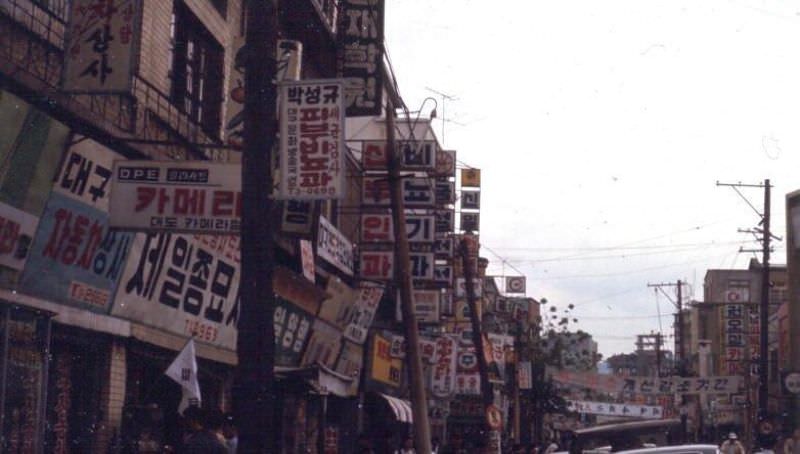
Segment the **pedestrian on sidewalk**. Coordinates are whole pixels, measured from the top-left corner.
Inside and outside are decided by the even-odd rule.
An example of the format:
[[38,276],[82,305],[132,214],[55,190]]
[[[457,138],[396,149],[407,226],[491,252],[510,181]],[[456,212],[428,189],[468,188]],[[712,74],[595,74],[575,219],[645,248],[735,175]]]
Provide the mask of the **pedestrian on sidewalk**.
[[722,443],[720,447],[721,454],[746,454],[743,445],[738,440],[736,433],[732,432],[728,436],[728,438]]

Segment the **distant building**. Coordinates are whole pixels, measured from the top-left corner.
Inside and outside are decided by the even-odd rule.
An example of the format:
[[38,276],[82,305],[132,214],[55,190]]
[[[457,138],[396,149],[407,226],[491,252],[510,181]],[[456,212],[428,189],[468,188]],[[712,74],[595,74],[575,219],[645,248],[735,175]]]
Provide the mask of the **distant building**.
[[590,334],[580,331],[574,332],[559,332],[551,331],[545,335],[542,340],[542,344],[545,354],[551,358],[553,363],[564,369],[579,371],[596,371],[598,362],[600,358],[598,353],[597,344]]

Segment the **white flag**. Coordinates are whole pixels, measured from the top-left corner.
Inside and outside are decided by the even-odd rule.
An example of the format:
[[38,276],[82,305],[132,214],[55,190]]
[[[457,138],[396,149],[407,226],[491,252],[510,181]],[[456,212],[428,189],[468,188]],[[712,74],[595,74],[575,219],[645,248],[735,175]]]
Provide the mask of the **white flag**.
[[180,414],[190,405],[201,406],[201,399],[200,388],[197,373],[198,368],[195,353],[194,339],[190,339],[182,350],[169,366],[165,372],[166,375],[179,384],[182,388],[182,398],[178,410]]

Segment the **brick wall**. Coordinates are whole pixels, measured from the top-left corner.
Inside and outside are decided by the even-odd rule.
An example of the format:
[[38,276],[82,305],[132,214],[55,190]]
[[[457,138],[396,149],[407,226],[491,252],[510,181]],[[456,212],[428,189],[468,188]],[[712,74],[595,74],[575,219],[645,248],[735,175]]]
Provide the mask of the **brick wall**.
[[[174,2],[163,0],[151,0],[144,3],[142,19],[142,35],[140,49],[140,58],[139,73],[141,77],[152,84],[161,92],[168,95],[171,87],[170,70],[172,59],[172,44],[170,38],[170,28]],[[225,80],[223,92],[227,93],[228,84],[233,57],[232,44],[235,37],[240,34],[241,10],[241,0],[229,0],[228,5],[227,20],[223,18],[212,5],[210,0],[175,0],[184,2],[205,27],[223,47],[225,52],[225,60],[224,64]],[[223,111],[223,125],[225,116]]]

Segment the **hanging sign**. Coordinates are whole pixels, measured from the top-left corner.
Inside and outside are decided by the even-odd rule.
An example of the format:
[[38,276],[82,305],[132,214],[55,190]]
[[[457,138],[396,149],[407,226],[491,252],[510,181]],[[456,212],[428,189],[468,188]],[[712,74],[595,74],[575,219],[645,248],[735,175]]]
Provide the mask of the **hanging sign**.
[[400,386],[403,363],[402,359],[392,358],[391,351],[392,341],[385,336],[376,333],[373,339],[371,355],[371,368],[370,379],[389,386],[395,387]]
[[320,215],[319,220],[318,232],[317,253],[319,257],[331,264],[346,274],[352,276],[354,272],[354,246],[347,238],[326,219]]
[[347,116],[380,116],[382,108],[383,78],[384,0],[342,0],[339,4],[340,12],[340,21],[337,32],[337,43],[339,67],[339,76],[346,79],[346,92],[345,90]]
[[480,191],[461,191],[461,208],[468,210],[480,210]]
[[[365,279],[382,280],[389,280],[393,279],[394,273],[394,251],[361,251],[360,253],[360,270],[361,277]],[[433,280],[434,258],[433,253],[409,253],[410,269],[412,279]]]
[[304,354],[300,366],[308,366],[316,364],[321,364],[331,369],[335,367],[338,354],[341,348],[342,334],[340,330],[320,319],[316,319],[313,323],[310,337],[304,350]]
[[[435,200],[434,186],[432,179],[421,177],[402,178],[401,188],[404,204],[406,208],[429,208],[434,206]],[[391,205],[391,200],[388,177],[368,176],[362,179],[362,200],[364,205],[373,206],[387,207]]]
[[441,283],[448,284],[452,284],[453,280],[453,269],[452,265],[446,264],[435,264],[434,269],[434,280]]
[[475,232],[480,230],[479,213],[466,212],[462,211],[460,214],[460,230],[466,232]]
[[19,271],[23,270],[31,243],[34,237],[39,220],[38,218],[24,211],[15,208],[4,203],[0,203],[0,265]]
[[275,329],[275,366],[295,367],[300,366],[301,354],[311,332],[311,328],[314,321],[314,317],[282,298],[276,298],[276,305],[273,316],[273,322]]
[[[433,251],[437,258],[448,259],[453,257],[453,241],[452,237],[446,237],[441,234],[436,234],[433,246]],[[436,222],[434,218],[434,223]]]
[[452,337],[445,335],[436,339],[436,361],[431,373],[431,393],[437,397],[442,398],[451,396],[455,391],[455,384],[457,344]]
[[331,276],[328,280],[325,290],[327,297],[322,303],[317,317],[335,326],[341,330],[345,328],[351,320],[358,290],[352,288],[335,276]]
[[281,231],[285,233],[306,235],[310,234],[313,223],[313,202],[308,201],[290,200],[286,200],[281,203],[282,207],[281,214]]
[[387,141],[364,141],[362,148],[362,168],[366,171],[387,171],[389,158],[387,145]]
[[506,282],[505,289],[506,293],[519,293],[523,294],[526,293],[526,276],[506,276]]
[[399,141],[397,144],[400,160],[400,167],[403,170],[416,171],[426,171],[435,169],[436,150],[437,148],[435,141]]
[[303,274],[311,283],[315,282],[316,273],[315,270],[315,262],[312,244],[309,240],[301,239],[299,242]]
[[606,416],[629,417],[648,419],[660,419],[664,416],[662,407],[658,406],[652,406],[618,403],[581,401],[567,401],[567,409],[570,411],[585,414],[601,415]]
[[[438,323],[440,319],[440,292],[437,290],[415,290],[411,293],[414,311],[416,318],[419,323]],[[396,314],[396,318],[399,322],[403,321],[401,306],[402,300],[398,291],[397,299]]]
[[384,290],[383,286],[369,283],[362,283],[357,292],[357,297],[353,306],[353,310],[344,331],[343,336],[348,339],[359,344],[363,344],[367,337],[368,332],[374,318]]
[[436,163],[435,172],[436,176],[445,177],[454,177],[456,172],[456,152],[453,150],[442,150],[438,149],[436,153]]
[[453,204],[455,201],[455,183],[452,181],[441,181],[437,180],[435,183],[435,202],[437,206],[441,206]]
[[70,5],[70,20],[67,26],[65,50],[65,61],[62,77],[62,90],[66,92],[81,93],[130,93],[132,88],[132,78],[137,66],[139,37],[141,29],[141,17],[142,2],[133,0],[108,1],[99,3],[95,0],[71,0]]
[[241,166],[237,164],[227,164],[202,161],[115,161],[111,183],[112,199],[110,206],[110,226],[123,230],[150,230],[195,233],[239,233],[241,217]]
[[434,211],[435,221],[435,233],[449,233],[454,231],[455,225],[455,213],[453,209],[446,209],[444,210],[438,210]]
[[[466,291],[466,279],[462,277],[456,278],[455,293],[456,298],[462,298],[467,296]],[[479,298],[483,296],[483,281],[479,278],[473,278],[473,286],[475,297]]]
[[307,200],[338,199],[344,197],[345,185],[345,129],[342,82],[338,80],[302,80],[279,82],[280,130],[280,182],[277,198]]
[[481,186],[480,171],[479,169],[461,169],[461,187],[467,187],[478,188]]
[[[381,214],[365,213],[361,215],[361,242],[376,243],[394,242],[393,221],[391,214]],[[411,243],[432,243],[434,240],[434,217],[430,215],[408,214],[405,218],[407,239]]]

